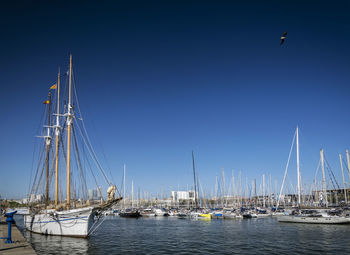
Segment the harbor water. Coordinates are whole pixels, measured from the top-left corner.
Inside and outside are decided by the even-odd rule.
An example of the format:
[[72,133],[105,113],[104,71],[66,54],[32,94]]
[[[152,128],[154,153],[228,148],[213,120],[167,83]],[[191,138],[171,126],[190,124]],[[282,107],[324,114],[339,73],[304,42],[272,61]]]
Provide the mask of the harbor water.
[[159,217],[132,219],[134,218],[121,218],[117,216],[108,216],[92,236],[86,239],[54,236],[47,236],[31,233],[23,230],[23,218],[17,216],[17,225],[23,232],[26,238],[38,254],[150,254],[282,254],[350,254],[350,225],[303,224],[281,223],[274,217],[254,219],[218,220],[209,220],[179,219],[175,217]]

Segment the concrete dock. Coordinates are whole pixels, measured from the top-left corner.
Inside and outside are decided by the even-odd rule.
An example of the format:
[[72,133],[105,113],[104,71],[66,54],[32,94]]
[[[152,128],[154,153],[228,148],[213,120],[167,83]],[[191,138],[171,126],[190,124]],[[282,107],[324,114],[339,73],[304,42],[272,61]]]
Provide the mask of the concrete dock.
[[[3,255],[35,255],[36,253],[29,243],[26,240],[22,234],[18,229],[16,225],[12,224],[12,241],[14,241],[14,243],[10,244],[6,244],[4,239],[0,239],[0,254]],[[7,223],[0,222],[0,237],[7,237],[8,233],[8,227]]]

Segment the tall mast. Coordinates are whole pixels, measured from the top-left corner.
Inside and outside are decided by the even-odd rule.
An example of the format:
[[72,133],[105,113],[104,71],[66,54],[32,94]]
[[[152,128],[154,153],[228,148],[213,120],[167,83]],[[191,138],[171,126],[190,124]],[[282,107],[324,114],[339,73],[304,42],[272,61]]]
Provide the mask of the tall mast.
[[262,189],[263,201],[263,206],[265,209],[265,174],[262,175],[262,180],[263,184],[262,187],[263,185]]
[[134,206],[133,207],[134,197],[134,190],[133,179],[131,184],[132,186],[132,191],[131,204],[132,209]]
[[269,183],[268,185],[269,189],[268,187],[269,197],[269,201],[271,208],[273,204],[272,201],[272,189],[271,176],[271,172],[269,175]]
[[193,167],[194,183],[194,191],[195,199],[195,203],[196,209],[195,207],[196,211],[198,207],[197,194],[196,179],[195,164],[194,157],[194,153],[192,149],[192,157]]
[[324,167],[324,152],[322,148],[320,151],[321,162],[322,172],[322,190],[323,190],[322,192],[325,200],[326,206],[327,208],[328,206],[328,202],[326,186],[325,174]]
[[349,181],[350,179],[350,159],[349,152],[346,148],[347,165],[348,173]]
[[235,199],[235,183],[234,176],[234,172],[232,169],[232,194],[233,192],[232,197],[232,207],[234,207]]
[[225,207],[225,181],[224,170],[222,167],[222,177],[221,175],[222,179],[222,183],[221,187],[222,193],[221,191],[222,197],[222,207]]
[[255,201],[253,202],[255,202],[254,206],[256,206],[258,204],[257,195],[256,183],[256,179],[254,179],[254,193]]
[[50,130],[51,122],[50,124],[51,106],[51,92],[49,92],[48,97],[48,103],[49,101],[48,108],[48,123],[46,141],[46,199],[45,203],[47,207],[49,204],[49,156],[51,139],[50,134]]
[[55,205],[56,209],[58,205],[58,164],[59,150],[58,145],[59,147],[59,131],[60,133],[59,126],[59,108],[60,90],[60,69],[58,73],[57,84],[57,107],[56,126],[56,131],[55,129],[56,138],[55,163]]
[[343,182],[344,194],[345,202],[347,205],[347,198],[346,185],[345,181],[343,167],[342,156],[343,155],[339,154],[339,158],[340,162],[342,175]]
[[71,207],[70,206],[70,159],[71,141],[71,133],[72,117],[71,108],[72,110],[71,99],[71,88],[72,68],[72,55],[70,55],[69,68],[69,100],[68,104],[67,121],[67,168],[67,208]]
[[248,193],[248,178],[246,175],[246,179],[245,192],[245,204],[247,205],[248,204],[248,200],[250,200],[250,195]]
[[239,183],[239,189],[240,203],[240,207],[242,207],[242,203],[243,199],[242,194],[242,174],[240,169],[239,174],[239,181],[238,179]]
[[124,162],[123,173],[123,205],[125,210],[125,191],[126,193],[125,188],[125,181],[126,175],[125,177],[126,171],[126,165]]
[[300,171],[299,154],[299,130],[297,125],[296,132],[296,137],[297,153],[297,184],[298,200],[298,205],[300,208],[301,200],[301,184]]
[[250,191],[250,205],[255,207],[255,203],[254,192],[254,180],[252,180],[251,183],[251,187],[249,193]]
[[218,203],[218,177],[216,174],[215,192],[215,203],[216,201],[215,207],[217,207]]
[[140,188],[138,188],[138,193],[137,204],[137,208],[140,208],[141,201],[140,200]]

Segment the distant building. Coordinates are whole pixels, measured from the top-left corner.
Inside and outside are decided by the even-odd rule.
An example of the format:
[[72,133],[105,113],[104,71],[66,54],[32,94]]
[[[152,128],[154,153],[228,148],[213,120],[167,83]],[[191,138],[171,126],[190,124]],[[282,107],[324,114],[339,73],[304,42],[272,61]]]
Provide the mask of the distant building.
[[88,192],[88,198],[89,200],[93,200],[94,194],[93,195],[94,190],[93,189],[89,189]]
[[171,191],[171,194],[172,202],[187,201],[194,201],[195,199],[194,195],[194,191]]
[[44,201],[44,195],[42,194],[31,194],[27,197],[29,198],[23,198],[21,201],[22,204],[33,203],[40,203]]
[[101,195],[98,189],[89,189],[88,192],[88,199],[91,200],[99,200],[101,199]]

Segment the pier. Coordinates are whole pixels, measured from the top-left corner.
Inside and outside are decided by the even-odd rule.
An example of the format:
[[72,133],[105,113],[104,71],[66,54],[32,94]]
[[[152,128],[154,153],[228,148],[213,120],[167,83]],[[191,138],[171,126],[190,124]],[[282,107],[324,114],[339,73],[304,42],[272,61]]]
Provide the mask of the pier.
[[[12,240],[14,243],[9,244],[5,243],[5,239],[0,239],[0,254],[3,255],[35,255],[36,253],[29,243],[26,240],[22,234],[19,230],[16,225],[12,224]],[[4,222],[0,222],[0,237],[6,237],[8,234],[8,227],[7,223]]]

